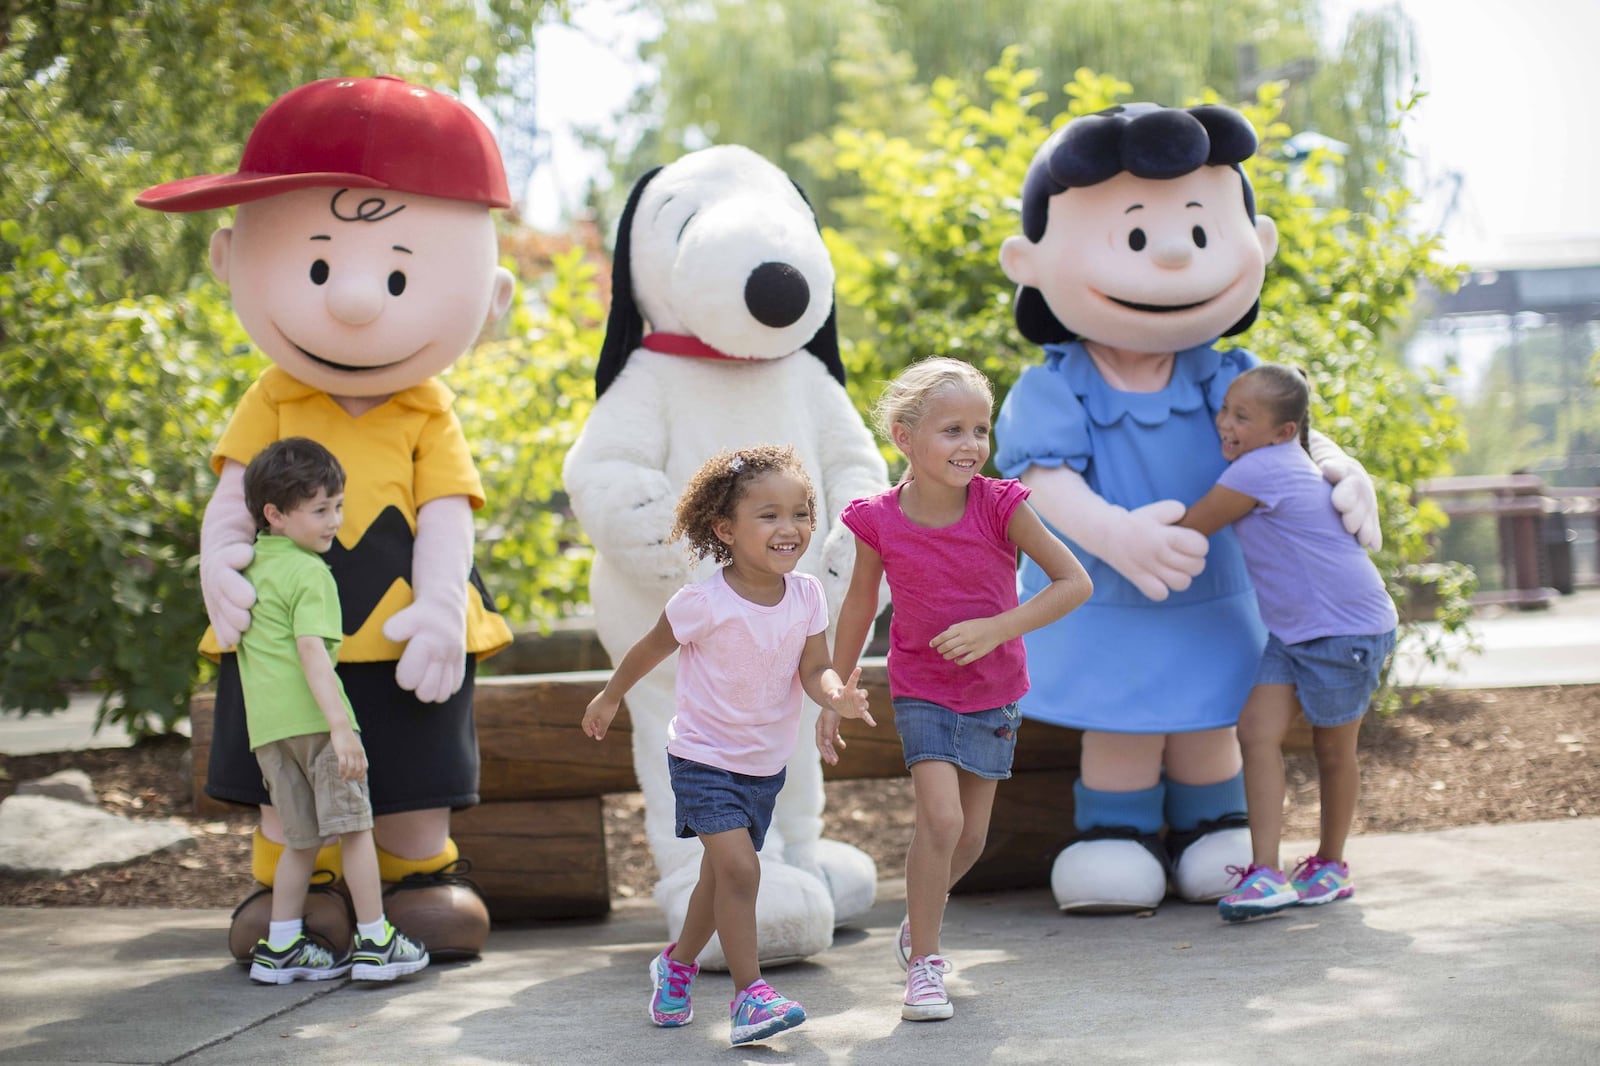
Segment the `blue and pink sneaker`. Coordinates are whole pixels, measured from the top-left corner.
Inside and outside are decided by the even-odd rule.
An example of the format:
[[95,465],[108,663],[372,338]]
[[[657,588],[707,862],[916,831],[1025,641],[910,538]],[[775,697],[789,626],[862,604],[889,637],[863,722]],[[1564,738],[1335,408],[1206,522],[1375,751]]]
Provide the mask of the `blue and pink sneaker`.
[[684,964],[671,959],[670,954],[676,945],[675,941],[651,961],[650,968],[653,990],[650,1006],[650,1017],[655,1026],[674,1027],[688,1024],[693,1018],[691,995],[692,984],[698,972],[698,964]]
[[1327,860],[1316,855],[1301,860],[1291,877],[1292,886],[1298,897],[1298,904],[1304,906],[1322,905],[1350,897],[1354,891],[1353,881],[1347,864],[1341,861]]
[[730,1006],[731,1018],[730,1044],[738,1045],[764,1039],[782,1031],[796,1027],[806,1020],[806,1013],[801,1005],[779,994],[763,980],[758,980],[739,993]]
[[1296,904],[1300,899],[1291,883],[1278,869],[1262,864],[1253,864],[1247,868],[1228,866],[1227,872],[1240,878],[1238,887],[1218,901],[1220,918],[1229,922],[1241,921],[1274,913]]

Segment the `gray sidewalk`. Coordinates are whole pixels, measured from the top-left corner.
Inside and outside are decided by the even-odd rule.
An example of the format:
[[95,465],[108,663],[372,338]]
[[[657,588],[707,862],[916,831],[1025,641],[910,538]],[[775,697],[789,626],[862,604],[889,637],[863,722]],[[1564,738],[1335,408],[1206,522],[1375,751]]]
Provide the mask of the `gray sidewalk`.
[[1600,1062],[1600,820],[1589,819],[1355,838],[1348,849],[1360,889],[1349,901],[1236,926],[1222,925],[1212,908],[1168,903],[1151,917],[1063,917],[1044,890],[955,898],[949,907],[944,946],[958,967],[949,983],[957,1013],[953,1021],[917,1024],[898,1018],[902,977],[890,953],[903,906],[900,884],[888,881],[861,928],[842,930],[833,949],[809,961],[767,972],[776,987],[808,1006],[810,1021],[759,1046],[727,1047],[728,975],[707,973],[697,981],[697,1020],[680,1031],[655,1029],[646,1018],[648,961],[664,940],[664,922],[650,903],[625,905],[604,921],[542,924],[494,930],[480,961],[436,968],[392,985],[255,986],[225,955],[225,911],[0,910],[0,1063],[596,1063],[906,1063],[923,1062],[1252,1064]]

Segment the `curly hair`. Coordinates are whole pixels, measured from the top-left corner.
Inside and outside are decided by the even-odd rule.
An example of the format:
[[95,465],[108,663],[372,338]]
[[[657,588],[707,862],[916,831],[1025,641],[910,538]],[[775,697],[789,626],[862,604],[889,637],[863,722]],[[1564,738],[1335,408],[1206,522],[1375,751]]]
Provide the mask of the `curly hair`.
[[305,437],[288,437],[271,443],[248,464],[244,476],[246,504],[259,532],[268,529],[264,509],[269,502],[285,513],[314,497],[320,487],[333,497],[345,488],[345,472],[333,454],[320,444]]
[[813,483],[792,446],[758,445],[737,450],[719,452],[703,464],[686,484],[677,506],[671,540],[685,539],[691,555],[697,559],[709,558],[724,566],[732,561],[732,550],[716,534],[714,527],[717,520],[732,520],[737,506],[751,484],[769,473],[785,472],[797,477],[806,488],[808,510],[811,515],[810,529],[815,530],[817,505]]

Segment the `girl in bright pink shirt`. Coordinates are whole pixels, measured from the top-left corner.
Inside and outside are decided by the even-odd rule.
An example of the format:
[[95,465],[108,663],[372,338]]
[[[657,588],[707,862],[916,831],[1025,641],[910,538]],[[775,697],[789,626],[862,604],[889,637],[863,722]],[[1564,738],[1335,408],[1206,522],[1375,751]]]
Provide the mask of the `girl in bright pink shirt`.
[[[915,792],[916,820],[907,858],[907,916],[896,939],[897,958],[908,974],[901,1016],[914,1021],[948,1019],[954,1013],[942,981],[951,964],[938,952],[947,892],[974,864],[984,848],[997,780],[1009,778],[1020,719],[1016,701],[1029,689],[1022,635],[1060,618],[1089,598],[1091,579],[1070,551],[1023,502],[1031,491],[1017,481],[987,478],[979,473],[989,456],[993,393],[987,378],[967,362],[933,357],[915,364],[889,385],[874,411],[877,427],[908,458],[908,477],[886,493],[853,501],[841,518],[856,535],[856,562],[837,626],[835,669],[841,676],[853,674],[877,610],[880,579],[887,577],[893,600],[888,669],[895,720]],[[1018,604],[1016,570],[1019,547],[1051,578],[1051,585],[1023,605]],[[839,716],[823,707],[816,734],[823,760],[836,764]]]
[[685,539],[693,556],[723,564],[710,577],[674,593],[657,624],[626,653],[602,692],[590,702],[581,724],[588,735],[601,740],[630,688],[681,646],[674,717],[669,725],[667,751],[679,837],[699,837],[705,853],[679,937],[652,960],[650,1017],[657,1026],[680,1027],[692,1021],[691,987],[698,972],[697,956],[716,933],[737,991],[730,1006],[731,1044],[759,1041],[805,1021],[802,1005],[778,994],[761,976],[756,931],[756,901],[760,878],[759,855],[798,735],[802,691],[834,716],[858,717],[873,725],[856,668],[845,683],[833,672],[826,640],[827,612],[820,581],[796,569],[815,528],[816,499],[811,481],[792,447],[758,446],[712,456],[689,481],[678,503],[673,539]]

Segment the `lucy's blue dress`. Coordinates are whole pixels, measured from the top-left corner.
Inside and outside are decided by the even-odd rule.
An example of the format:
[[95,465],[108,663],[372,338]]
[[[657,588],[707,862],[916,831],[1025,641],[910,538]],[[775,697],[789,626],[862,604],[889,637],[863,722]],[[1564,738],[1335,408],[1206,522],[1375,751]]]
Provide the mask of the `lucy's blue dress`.
[[[1232,527],[1213,534],[1205,568],[1188,589],[1160,602],[1149,600],[1111,567],[1063,536],[1093,578],[1094,592],[1084,607],[1025,637],[1032,688],[1020,703],[1025,717],[1055,724],[1112,733],[1163,734],[1234,726],[1247,695],[1267,636]],[[1244,349],[1221,352],[1208,345],[1178,352],[1169,384],[1157,393],[1127,393],[1108,386],[1081,343],[1045,346],[1046,362],[1025,371],[1007,396],[996,423],[996,465],[1002,477],[1018,477],[1029,467],[1071,467],[1106,501],[1130,510],[1167,498],[1191,505],[1208,491],[1226,466],[1213,418],[1231,381],[1260,362]],[[1020,598],[1025,601],[1048,584],[1048,577],[1024,555],[1018,577]]]

